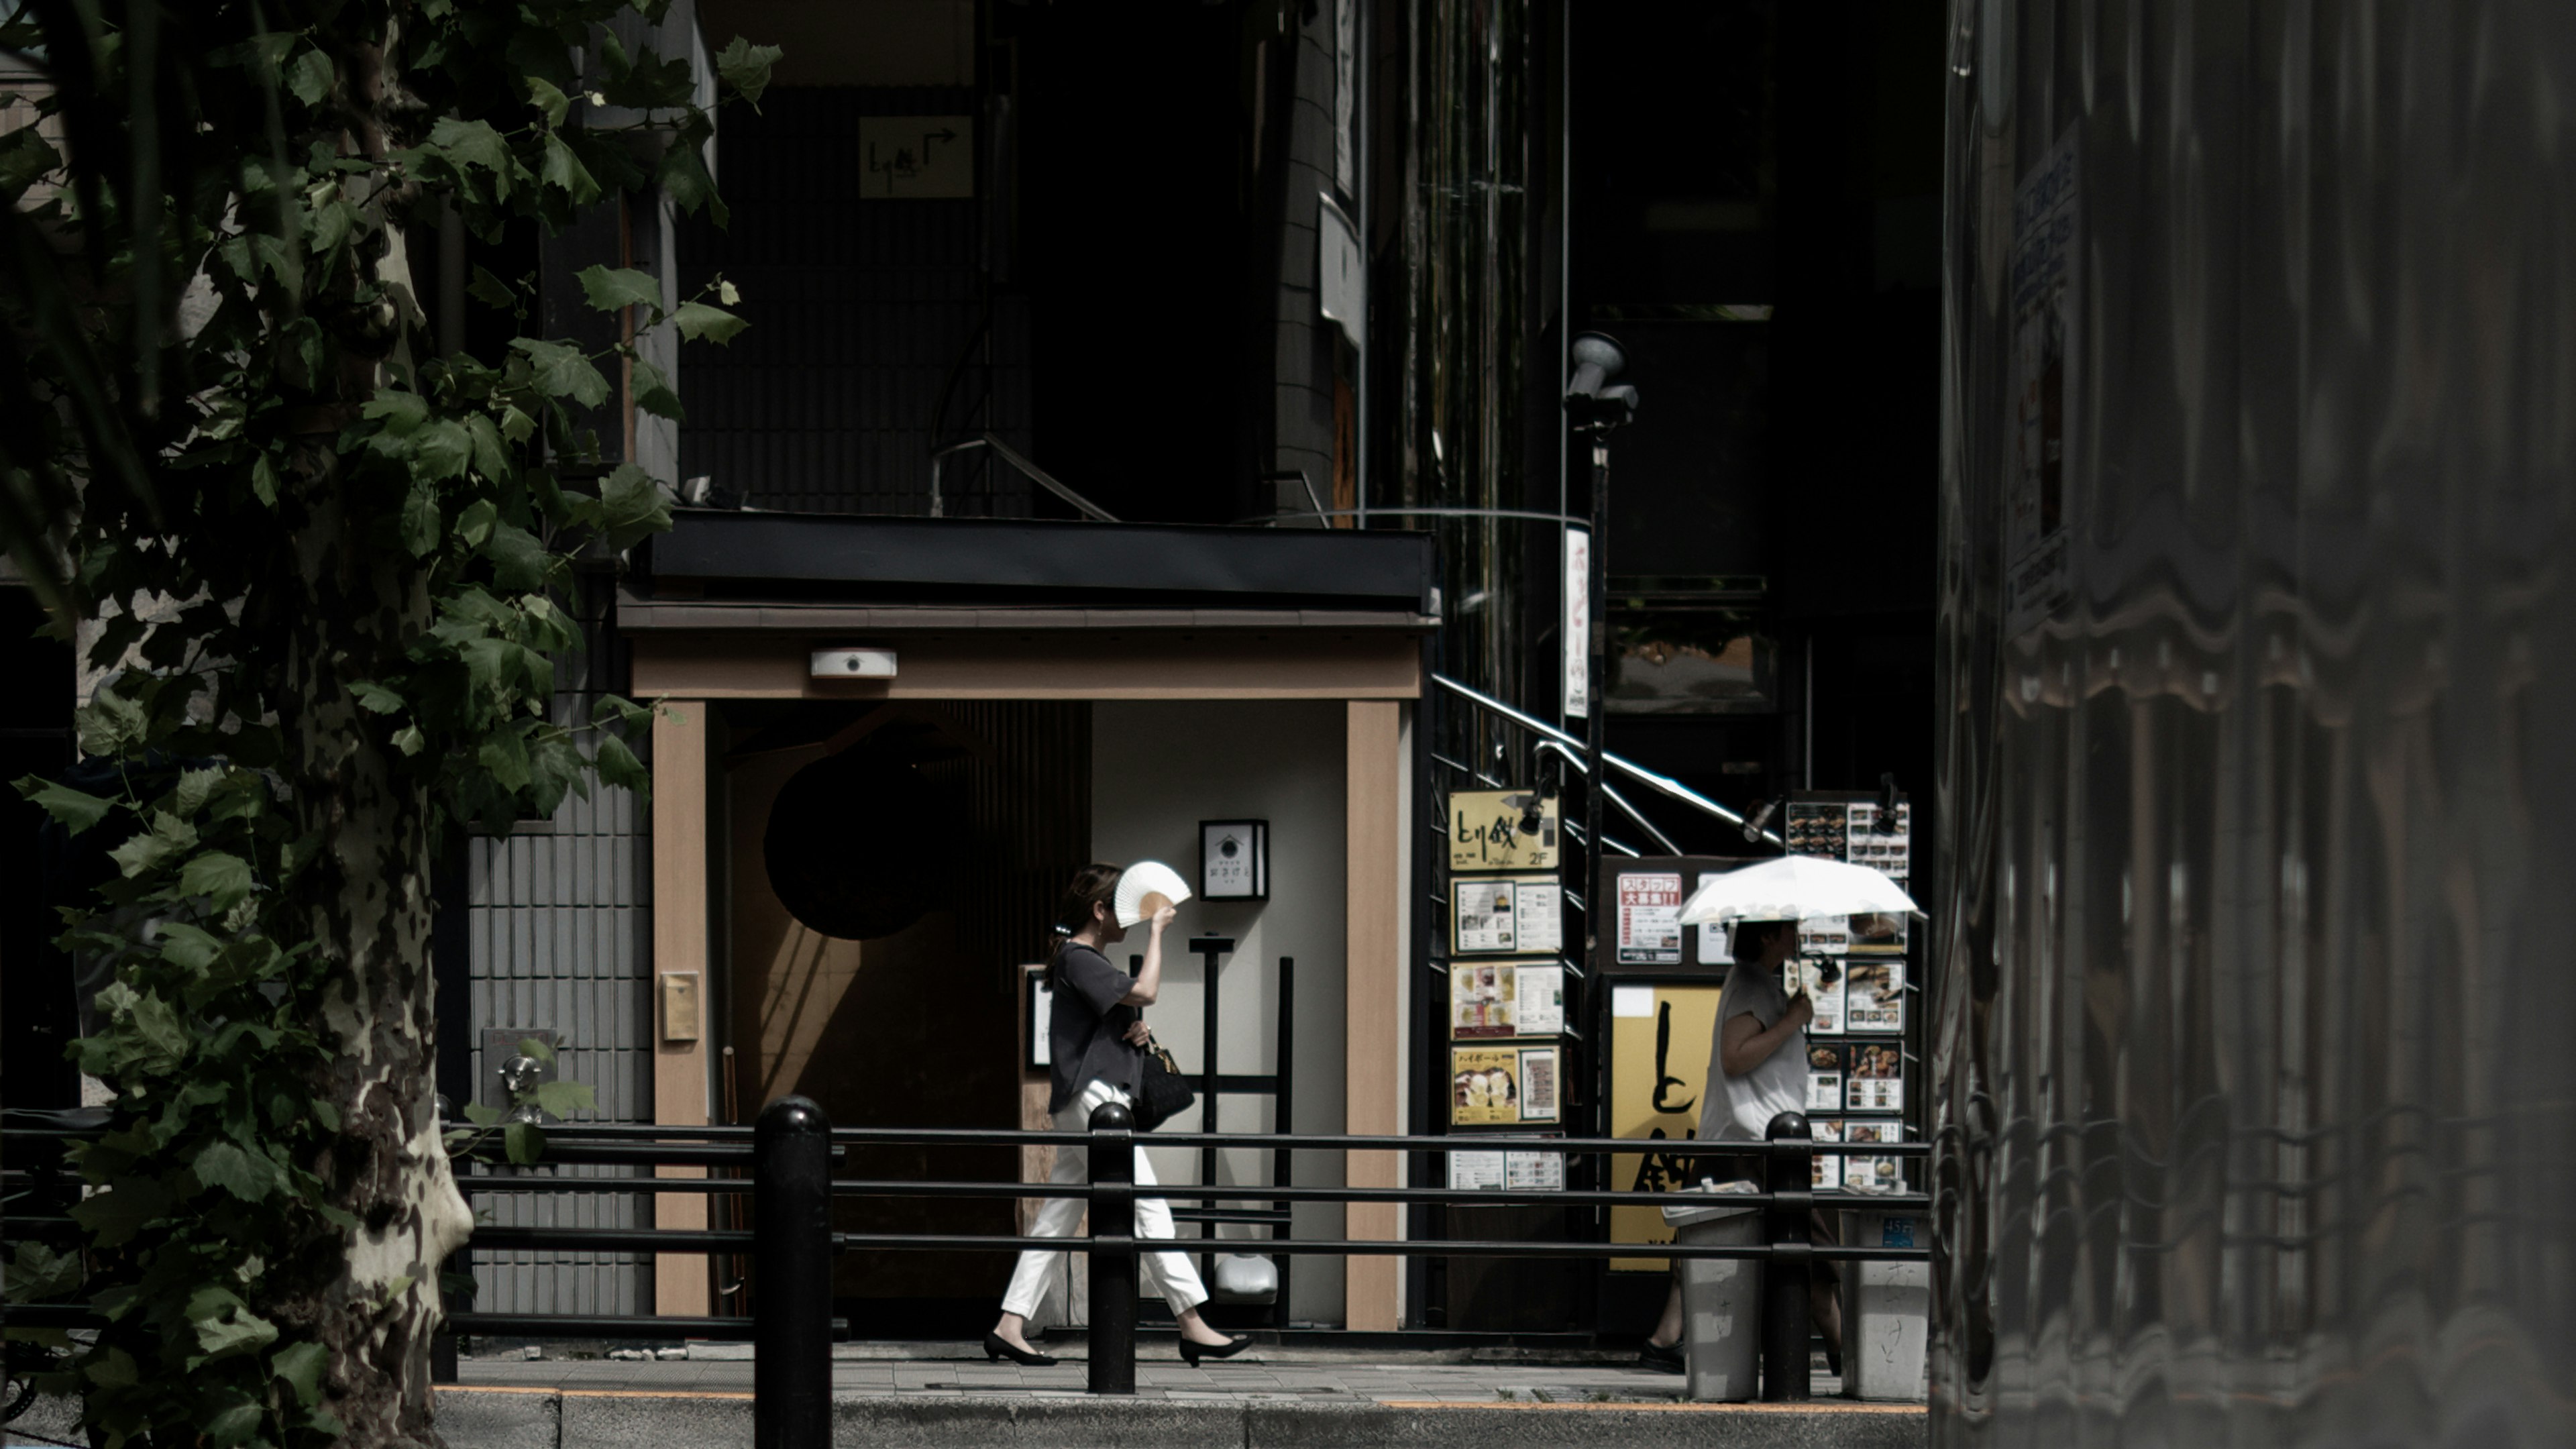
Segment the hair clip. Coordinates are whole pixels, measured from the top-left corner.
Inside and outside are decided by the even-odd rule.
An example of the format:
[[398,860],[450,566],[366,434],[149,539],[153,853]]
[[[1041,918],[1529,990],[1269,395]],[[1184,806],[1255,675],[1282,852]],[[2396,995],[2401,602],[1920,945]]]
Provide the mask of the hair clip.
[[1061,937],[1070,937],[1073,933],[1073,928],[1059,921],[1051,927],[1052,934]]

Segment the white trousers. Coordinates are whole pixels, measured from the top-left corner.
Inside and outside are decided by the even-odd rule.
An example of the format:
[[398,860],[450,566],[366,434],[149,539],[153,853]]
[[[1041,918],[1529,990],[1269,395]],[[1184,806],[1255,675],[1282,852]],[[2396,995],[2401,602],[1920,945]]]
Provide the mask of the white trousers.
[[[1176,1316],[1206,1301],[1208,1296],[1187,1254],[1170,1251],[1139,1254],[1144,1278],[1163,1296]],[[1031,1250],[1022,1253],[1001,1306],[1004,1312],[1033,1318],[1042,1300],[1048,1281],[1067,1261],[1064,1252]],[[1053,1124],[1059,1131],[1087,1131],[1092,1111],[1108,1102],[1131,1103],[1127,1092],[1094,1079],[1065,1109],[1054,1114]],[[1044,1237],[1072,1237],[1089,1204],[1081,1198],[1044,1199],[1031,1234]],[[1176,1237],[1173,1217],[1164,1199],[1139,1195],[1135,1202],[1135,1237],[1171,1240]],[[1079,1185],[1088,1181],[1087,1148],[1058,1145],[1050,1181],[1060,1185]],[[1142,1145],[1135,1150],[1134,1181],[1140,1191],[1157,1183]]]

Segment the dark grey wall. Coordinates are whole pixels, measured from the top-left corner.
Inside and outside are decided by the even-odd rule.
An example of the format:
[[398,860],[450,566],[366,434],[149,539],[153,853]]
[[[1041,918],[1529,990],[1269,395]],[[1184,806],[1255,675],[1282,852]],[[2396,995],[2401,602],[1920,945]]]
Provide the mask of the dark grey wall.
[[[1939,855],[1933,1436],[1936,1445],[2576,1443],[2566,1367],[2576,1350],[2576,997],[2562,912],[2576,862],[2567,720],[2576,716],[2576,281],[2575,8],[2494,0],[2384,7],[2029,0],[1958,7],[1949,81]],[[2042,329],[2014,301],[2047,253],[2015,215],[2018,190],[2046,174],[2072,184],[2070,305],[2061,313],[2063,432],[2015,424]],[[2015,607],[2017,479],[2063,442],[2064,588]]]

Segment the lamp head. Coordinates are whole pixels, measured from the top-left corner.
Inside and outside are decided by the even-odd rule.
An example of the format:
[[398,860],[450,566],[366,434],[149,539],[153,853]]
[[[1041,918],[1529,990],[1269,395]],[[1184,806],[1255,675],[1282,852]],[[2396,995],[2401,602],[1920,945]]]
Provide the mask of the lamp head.
[[1587,332],[1574,338],[1570,347],[1570,357],[1577,366],[1567,385],[1567,397],[1589,397],[1598,393],[1603,384],[1623,370],[1626,362],[1625,350],[1611,337],[1597,332]]

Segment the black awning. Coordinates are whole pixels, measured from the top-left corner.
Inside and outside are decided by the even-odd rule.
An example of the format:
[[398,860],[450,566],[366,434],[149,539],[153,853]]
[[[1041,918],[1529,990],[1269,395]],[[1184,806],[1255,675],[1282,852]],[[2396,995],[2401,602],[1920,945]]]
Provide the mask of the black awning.
[[894,603],[1085,604],[1154,607],[1381,609],[1431,615],[1436,562],[1432,536],[1415,532],[772,513],[680,509],[671,532],[649,540],[644,556],[645,589],[683,582],[704,598],[826,599]]

